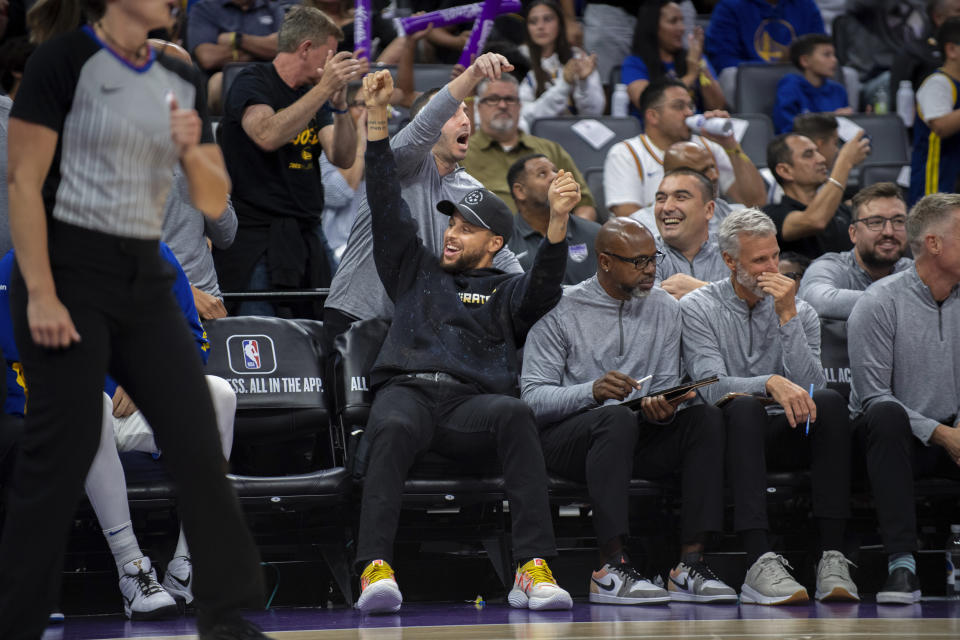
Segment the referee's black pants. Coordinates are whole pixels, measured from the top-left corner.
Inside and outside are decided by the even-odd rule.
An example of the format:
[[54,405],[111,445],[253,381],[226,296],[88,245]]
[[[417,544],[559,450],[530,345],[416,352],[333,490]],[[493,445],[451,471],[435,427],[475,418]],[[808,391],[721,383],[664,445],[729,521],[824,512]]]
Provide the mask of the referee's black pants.
[[199,631],[236,615],[236,608],[262,602],[262,582],[258,554],[228,481],[213,409],[194,339],[172,294],[173,272],[160,255],[157,242],[121,238],[53,222],[50,231],[50,257],[58,297],[68,310],[82,340],[66,349],[41,349],[32,340],[26,318],[27,296],[22,276],[15,269],[11,289],[11,315],[28,388],[26,423],[10,484],[9,503],[0,549],[0,639],[15,640],[40,638],[48,618],[51,591],[58,591],[68,533],[89,466],[98,447],[102,420],[104,377],[108,371],[130,396],[154,430],[163,461],[177,488],[179,516],[192,554]]
[[908,416],[902,405],[888,401],[875,404],[853,421],[855,432],[865,451],[867,469],[874,497],[879,525],[885,551],[889,554],[914,552],[918,549],[914,479],[925,476],[936,476],[960,479],[960,469],[942,447],[932,444],[926,447],[912,432]]
[[661,425],[645,421],[640,414],[621,406],[604,407],[575,415],[542,429],[540,435],[548,470],[566,478],[586,483],[593,508],[593,525],[601,545],[629,533],[629,484],[632,477],[654,480],[677,475],[681,478],[681,543],[695,543],[703,533],[721,531],[723,512],[723,424],[721,412],[713,406],[697,405],[677,412],[670,423]]
[[805,423],[790,428],[785,415],[769,415],[763,405],[754,398],[745,397],[734,399],[723,408],[727,436],[726,459],[727,474],[734,496],[734,526],[736,531],[768,530],[767,508],[767,470],[786,471],[811,470],[813,515],[819,519],[846,520],[850,515],[850,467],[852,434],[846,402],[836,391],[825,389],[814,392],[813,398],[817,408],[817,420],[811,424],[809,434],[805,433]]
[[368,440],[369,454],[363,488],[356,561],[360,571],[371,561],[380,558],[392,563],[394,540],[399,520],[404,481],[417,458],[429,450],[455,460],[468,460],[496,456],[501,463],[512,521],[512,540],[515,560],[537,557],[548,558],[557,555],[547,491],[547,479],[534,416],[527,405],[515,397],[482,393],[472,384],[426,380],[403,375],[394,378],[377,390],[364,438]]

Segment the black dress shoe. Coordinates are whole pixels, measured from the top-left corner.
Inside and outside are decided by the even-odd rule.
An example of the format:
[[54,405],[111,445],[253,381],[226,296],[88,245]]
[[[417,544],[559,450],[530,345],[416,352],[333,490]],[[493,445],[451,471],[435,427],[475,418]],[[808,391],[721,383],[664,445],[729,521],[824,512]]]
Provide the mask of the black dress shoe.
[[905,567],[899,567],[890,573],[883,588],[877,595],[877,604],[912,604],[920,601],[921,593],[918,576]]

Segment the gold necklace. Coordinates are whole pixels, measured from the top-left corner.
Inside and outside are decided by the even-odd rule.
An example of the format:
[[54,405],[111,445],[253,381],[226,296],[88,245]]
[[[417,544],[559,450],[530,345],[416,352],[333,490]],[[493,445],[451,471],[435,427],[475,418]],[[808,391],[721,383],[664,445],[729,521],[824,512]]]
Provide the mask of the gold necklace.
[[132,50],[122,45],[109,34],[105,29],[101,20],[94,25],[101,33],[104,39],[108,44],[125,58],[134,64],[138,64],[143,60],[148,57],[149,53],[148,43],[146,41],[136,49]]

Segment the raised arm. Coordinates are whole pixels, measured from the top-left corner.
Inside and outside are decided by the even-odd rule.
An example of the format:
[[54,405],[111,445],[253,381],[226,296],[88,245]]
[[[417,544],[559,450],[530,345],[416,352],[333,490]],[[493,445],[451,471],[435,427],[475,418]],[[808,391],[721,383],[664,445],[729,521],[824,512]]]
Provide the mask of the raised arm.
[[389,71],[383,70],[364,77],[363,82],[365,100],[368,108],[367,119],[368,144],[365,159],[367,167],[366,191],[371,214],[374,260],[383,285],[390,298],[395,301],[398,295],[415,281],[416,270],[420,260],[429,255],[421,243],[417,234],[417,224],[410,215],[408,206],[403,199],[395,160],[387,139],[387,107],[393,90],[393,83]]

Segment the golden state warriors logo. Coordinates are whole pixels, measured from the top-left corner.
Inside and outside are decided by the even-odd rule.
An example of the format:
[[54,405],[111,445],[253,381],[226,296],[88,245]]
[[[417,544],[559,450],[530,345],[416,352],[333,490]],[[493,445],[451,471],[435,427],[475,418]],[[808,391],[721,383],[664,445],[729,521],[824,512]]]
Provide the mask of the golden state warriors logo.
[[478,204],[482,201],[483,197],[483,192],[479,190],[476,190],[471,192],[465,196],[463,201],[465,204],[473,206]]
[[789,47],[796,38],[796,32],[790,23],[781,19],[766,19],[758,26],[754,36],[754,47],[760,58],[769,63],[775,63],[787,61],[789,57]]

